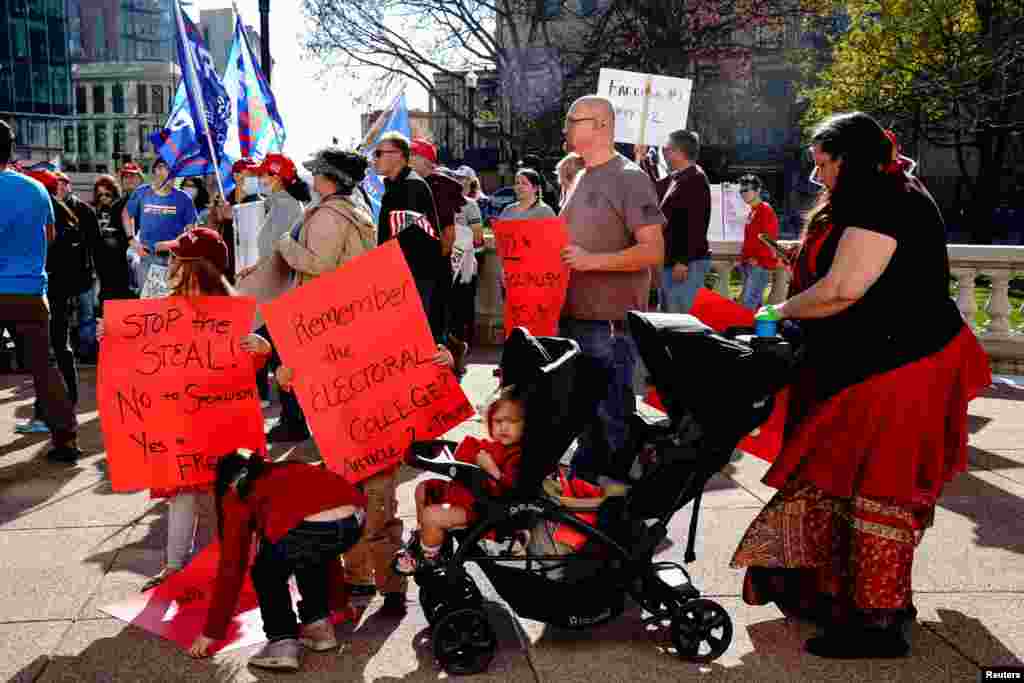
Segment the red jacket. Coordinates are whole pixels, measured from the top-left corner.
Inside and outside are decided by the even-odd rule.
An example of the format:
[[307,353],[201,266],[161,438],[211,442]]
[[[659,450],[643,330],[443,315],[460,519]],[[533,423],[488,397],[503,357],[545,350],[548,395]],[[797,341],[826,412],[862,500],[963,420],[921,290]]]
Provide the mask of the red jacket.
[[478,464],[478,457],[481,452],[487,452],[494,461],[501,473],[501,478],[496,485],[501,490],[494,493],[497,493],[510,490],[516,483],[519,472],[522,452],[518,445],[507,446],[488,440],[482,440],[468,435],[460,444],[454,455],[456,460],[472,464]]
[[773,270],[778,267],[779,261],[774,251],[758,238],[758,234],[765,234],[773,240],[778,240],[779,234],[779,224],[777,216],[771,206],[763,201],[753,208],[745,228],[745,234],[741,254],[741,260],[753,259],[759,267]]
[[249,562],[251,542],[254,534],[259,534],[273,543],[278,541],[307,517],[323,511],[342,506],[366,507],[367,498],[340,475],[321,467],[302,463],[270,464],[266,473],[254,482],[247,498],[243,501],[233,489],[223,497],[221,551],[213,595],[203,633],[214,640],[224,638],[234,610]]

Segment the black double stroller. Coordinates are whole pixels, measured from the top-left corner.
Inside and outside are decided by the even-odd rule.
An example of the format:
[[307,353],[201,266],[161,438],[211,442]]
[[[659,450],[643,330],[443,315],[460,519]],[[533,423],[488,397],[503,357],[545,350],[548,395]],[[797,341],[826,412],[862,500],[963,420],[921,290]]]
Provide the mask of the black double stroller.
[[[730,617],[720,604],[702,597],[682,565],[653,561],[657,547],[667,538],[669,519],[687,503],[693,503],[686,560],[692,562],[700,498],[708,479],[725,466],[739,441],[769,417],[775,392],[786,383],[793,361],[792,346],[781,338],[759,339],[737,333],[719,335],[690,315],[629,313],[629,329],[669,415],[657,421],[634,417],[630,447],[636,454],[624,494],[603,496],[587,522],[550,490],[555,471],[571,443],[596,416],[607,378],[589,363],[575,342],[560,338],[533,338],[521,328],[514,330],[504,345],[500,368],[503,385],[515,384],[524,396],[527,416],[520,474],[514,489],[501,497],[488,496],[484,470],[446,457],[454,443],[437,441],[414,443],[407,462],[461,483],[475,493],[478,518],[470,527],[450,532],[438,564],[416,573],[422,607],[431,626],[434,655],[443,669],[458,676],[486,670],[497,650],[497,638],[482,607],[482,595],[465,566],[475,561],[501,596],[519,616],[567,628],[584,629],[605,623],[623,614],[627,593],[654,621],[667,628],[677,655],[702,664],[720,657],[730,645],[733,629]],[[576,531],[585,541],[569,553],[554,543],[530,544],[527,550],[494,551],[523,528],[538,536],[558,526]],[[686,578],[675,586],[662,578],[668,574]]]

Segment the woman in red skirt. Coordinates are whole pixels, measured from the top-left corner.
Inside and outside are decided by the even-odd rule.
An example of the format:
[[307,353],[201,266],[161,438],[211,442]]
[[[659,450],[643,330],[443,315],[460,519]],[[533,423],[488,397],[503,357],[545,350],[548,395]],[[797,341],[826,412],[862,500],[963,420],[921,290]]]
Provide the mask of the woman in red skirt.
[[788,300],[774,307],[781,317],[798,320],[805,334],[808,354],[792,388],[783,450],[763,480],[779,491],[749,527],[732,560],[733,567],[747,567],[743,599],[749,604],[776,603],[784,613],[810,618],[826,628],[805,646],[814,655],[838,658],[903,657],[910,651],[902,628],[913,620],[911,570],[914,551],[931,520],[942,486],[967,467],[967,403],[992,381],[987,356],[950,297],[945,227],[937,205],[922,184],[907,172],[893,140],[868,114],[854,113],[834,116],[819,126],[811,142],[816,174],[824,191],[810,217],[798,256]]

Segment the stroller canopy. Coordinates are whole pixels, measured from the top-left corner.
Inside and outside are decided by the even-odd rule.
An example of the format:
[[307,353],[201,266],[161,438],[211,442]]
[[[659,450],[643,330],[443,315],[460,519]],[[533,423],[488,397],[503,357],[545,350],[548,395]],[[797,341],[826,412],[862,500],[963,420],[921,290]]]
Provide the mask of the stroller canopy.
[[505,342],[500,365],[502,386],[514,385],[523,397],[526,410],[526,424],[522,443],[523,453],[517,491],[525,495],[536,493],[545,477],[556,469],[559,460],[575,438],[596,415],[597,405],[607,391],[607,379],[604,373],[592,368],[576,342],[569,339],[550,337],[534,337],[522,327],[514,329]]

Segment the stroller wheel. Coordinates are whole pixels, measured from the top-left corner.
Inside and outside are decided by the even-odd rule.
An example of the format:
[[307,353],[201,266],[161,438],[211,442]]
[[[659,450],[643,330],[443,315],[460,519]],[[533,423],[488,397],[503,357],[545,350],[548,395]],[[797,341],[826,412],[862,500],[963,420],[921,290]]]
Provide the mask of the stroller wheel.
[[452,675],[472,675],[485,671],[493,659],[497,649],[497,637],[484,612],[476,608],[460,608],[443,615],[434,628],[433,637],[433,648],[435,657],[443,670]]
[[445,574],[436,574],[425,580],[420,582],[420,602],[426,618],[432,626],[449,611],[465,607],[478,607],[482,602],[482,595],[472,578],[463,572],[454,585],[449,584]]
[[730,616],[720,604],[711,600],[703,599],[696,599],[683,604],[672,618],[671,629],[672,640],[678,655],[682,658],[700,663],[709,663],[724,654],[731,642],[733,634],[733,626]]

